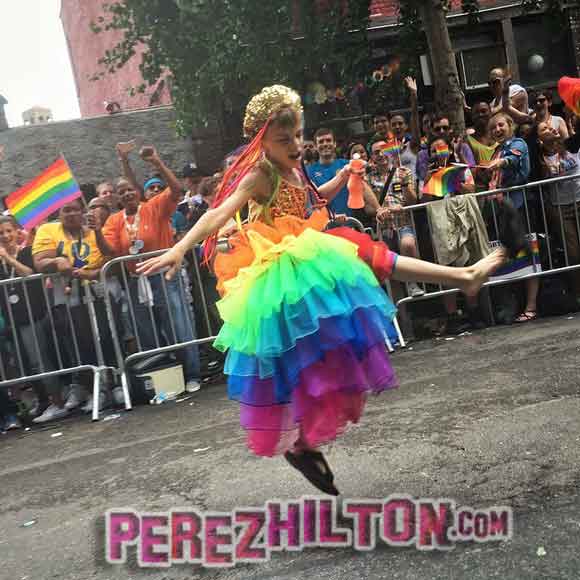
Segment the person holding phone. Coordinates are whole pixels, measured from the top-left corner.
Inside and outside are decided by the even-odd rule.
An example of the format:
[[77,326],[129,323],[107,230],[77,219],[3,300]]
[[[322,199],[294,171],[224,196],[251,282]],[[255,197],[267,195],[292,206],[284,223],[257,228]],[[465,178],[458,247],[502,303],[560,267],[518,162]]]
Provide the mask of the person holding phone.
[[524,87],[512,82],[511,76],[504,68],[495,68],[490,71],[488,84],[494,97],[490,104],[492,116],[502,111],[510,116],[516,125],[520,125],[534,122],[529,113],[529,107],[528,94]]
[[[134,180],[122,179],[116,185],[124,210],[111,216],[107,221],[103,230],[104,237],[116,256],[137,255],[157,250],[168,249],[174,245],[174,235],[171,219],[182,196],[182,189],[178,179],[162,161],[154,147],[148,146],[141,149],[140,156],[160,174],[169,185],[164,191],[144,202]],[[167,283],[167,298],[163,286],[162,275],[158,274],[144,278],[135,274],[137,262],[133,261],[126,266],[129,272],[129,289],[137,325],[138,338],[143,350],[149,350],[158,347],[157,327],[163,332],[167,344],[187,342],[195,338],[195,325],[194,316],[185,292],[184,283],[180,284],[177,277]],[[176,352],[182,362],[187,392],[194,392],[200,389],[200,367],[198,346],[191,346]],[[153,297],[153,303],[158,315],[153,323],[147,306],[149,294]],[[128,155],[126,144],[118,144],[117,149],[121,157]],[[174,328],[170,327],[173,319]]]

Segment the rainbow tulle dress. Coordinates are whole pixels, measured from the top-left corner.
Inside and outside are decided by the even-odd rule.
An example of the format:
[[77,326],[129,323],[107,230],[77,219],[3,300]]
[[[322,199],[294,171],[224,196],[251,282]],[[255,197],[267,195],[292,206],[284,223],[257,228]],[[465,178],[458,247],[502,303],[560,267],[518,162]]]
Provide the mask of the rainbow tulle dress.
[[328,212],[324,209],[316,211],[306,220],[306,190],[283,181],[265,216],[251,222],[230,239],[230,250],[215,257],[215,267],[221,299],[217,305],[224,324],[213,346],[228,353],[225,366],[229,396],[241,404],[241,423],[247,434],[248,447],[258,455],[271,456],[290,450],[299,437],[311,447],[332,441],[351,423],[357,423],[362,414],[368,393],[377,393],[396,386],[396,378],[385,347],[385,332],[396,310],[381,288],[377,276],[384,278],[392,272],[396,256],[384,246],[349,228],[324,229],[328,222]]

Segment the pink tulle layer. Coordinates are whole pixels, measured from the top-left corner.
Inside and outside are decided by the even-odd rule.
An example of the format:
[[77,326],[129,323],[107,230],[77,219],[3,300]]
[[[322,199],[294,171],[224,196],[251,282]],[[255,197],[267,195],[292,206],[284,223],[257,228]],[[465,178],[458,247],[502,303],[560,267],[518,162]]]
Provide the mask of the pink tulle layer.
[[[304,369],[290,403],[261,406],[241,404],[241,424],[246,429],[248,447],[259,456],[271,456],[291,450],[298,441],[310,447],[316,447],[333,440],[345,430],[349,423],[358,423],[363,411],[368,393],[378,393],[397,386],[397,381],[384,345],[378,343],[366,353],[360,361],[348,344],[327,353],[324,359]],[[271,389],[271,379],[257,380],[256,389]]]

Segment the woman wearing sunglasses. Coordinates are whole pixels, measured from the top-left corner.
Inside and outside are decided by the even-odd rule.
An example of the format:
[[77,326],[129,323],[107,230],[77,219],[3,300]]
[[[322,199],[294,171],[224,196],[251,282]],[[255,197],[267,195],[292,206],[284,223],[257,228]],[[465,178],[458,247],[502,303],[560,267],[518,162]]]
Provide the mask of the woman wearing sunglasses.
[[532,99],[532,105],[534,109],[532,116],[537,126],[544,122],[546,125],[558,133],[560,137],[564,140],[568,139],[569,133],[566,121],[562,117],[551,114],[550,109],[552,105],[553,99],[552,91],[548,90],[543,90],[535,94]]
[[528,96],[528,94],[524,87],[513,83],[511,77],[507,71],[501,68],[495,68],[490,71],[488,84],[491,92],[494,97],[490,104],[492,115],[502,112],[509,115],[517,126],[530,122]]

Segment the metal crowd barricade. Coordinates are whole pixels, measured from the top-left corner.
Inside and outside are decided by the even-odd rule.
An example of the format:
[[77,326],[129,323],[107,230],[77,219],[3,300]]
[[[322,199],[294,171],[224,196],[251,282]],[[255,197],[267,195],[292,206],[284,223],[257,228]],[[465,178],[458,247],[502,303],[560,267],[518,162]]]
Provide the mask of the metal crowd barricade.
[[[135,274],[135,265],[143,260],[163,254],[165,250],[125,256],[112,259],[101,269],[101,284],[110,289],[112,279],[117,278],[123,291],[123,296],[128,308],[128,321],[136,339],[137,352],[128,354],[123,347],[120,335],[122,330],[113,308],[113,296],[110,291],[105,293],[105,303],[125,401],[126,409],[132,407],[129,384],[129,368],[139,360],[158,354],[182,350],[192,346],[206,344],[214,341],[215,337],[208,310],[206,295],[203,286],[198,259],[195,248],[189,255],[191,264],[192,278],[191,283],[196,285],[200,295],[207,337],[188,340],[179,340],[178,324],[188,324],[195,328],[195,321],[191,306],[186,302],[189,292],[180,270],[176,277],[180,299],[184,301],[183,307],[186,314],[191,319],[181,321],[175,320],[175,313],[171,305],[169,285],[164,272],[148,278],[156,278],[161,291],[161,313],[159,304],[155,304],[150,282],[145,282],[145,277]],[[168,316],[166,320],[160,318],[160,314]],[[147,323],[146,331],[142,330]]]
[[[59,275],[34,274],[29,276],[0,280],[0,302],[4,327],[0,341],[0,388],[50,379],[69,374],[85,371],[93,372],[93,403],[92,420],[98,420],[100,384],[103,372],[110,368],[106,364],[99,334],[99,328],[94,304],[95,300],[90,283],[77,280],[65,280]],[[64,293],[64,303],[55,305],[52,287],[59,285],[75,287],[79,301],[71,306],[71,293]],[[75,328],[74,307],[87,307],[89,328]],[[87,332],[92,350],[90,356],[96,363],[87,362],[86,349],[81,348],[77,334],[80,330],[86,348]],[[55,322],[58,307],[60,321]],[[37,297],[40,290],[43,298]]]
[[[343,225],[357,230],[362,233],[366,233],[372,237],[374,234],[372,228],[366,228],[361,221],[353,217],[345,217],[342,219],[337,218],[337,225]],[[403,334],[401,330],[397,316],[395,316],[392,322],[397,336],[398,342],[400,347],[405,348],[406,344]],[[392,301],[393,299],[393,293],[390,281],[387,279],[383,285],[383,289]],[[387,334],[385,334],[385,343],[388,351],[392,353],[395,349]]]
[[[560,195],[554,192],[562,185],[580,180],[580,174],[550,178],[512,187],[492,190],[466,195],[470,195],[481,201],[489,200],[492,216],[489,225],[494,234],[495,240],[499,240],[498,203],[493,199],[500,194],[507,199],[515,192],[523,192],[523,204],[520,210],[524,227],[528,236],[536,235],[539,245],[540,237],[544,240],[547,252],[547,263],[542,264],[541,259],[532,254],[531,259],[532,263],[530,272],[521,275],[492,279],[484,284],[484,287],[498,286],[572,271],[580,269],[580,256],[572,263],[570,259],[570,241],[566,233],[563,212],[563,205],[552,204],[553,197]],[[459,288],[444,288],[441,284],[437,291],[428,291],[427,284],[423,284],[424,295],[415,297],[407,296],[395,302],[398,307],[414,302],[427,300],[460,292]],[[403,211],[409,212],[412,225],[417,237],[419,234],[415,216],[417,211],[428,208],[432,203],[447,203],[448,197],[440,201],[421,203],[403,207]],[[575,190],[573,196],[573,203],[565,205],[569,208],[573,208],[575,230],[573,233],[577,238],[576,246],[580,245],[580,223],[579,214],[580,194],[577,199]],[[438,261],[436,247],[433,238],[433,230],[427,210],[429,235],[429,241],[436,262]],[[555,265],[555,250],[558,244],[562,245],[564,256],[564,265]],[[534,206],[539,215],[534,219],[530,208]],[[421,259],[419,239],[417,239],[418,257]],[[580,193],[580,182],[577,189]],[[557,219],[553,218],[557,213]]]

